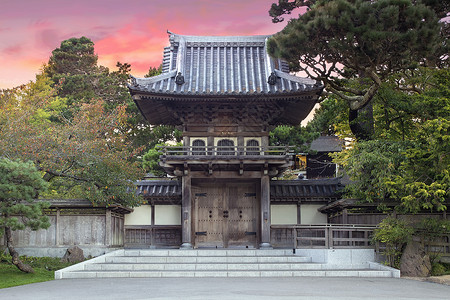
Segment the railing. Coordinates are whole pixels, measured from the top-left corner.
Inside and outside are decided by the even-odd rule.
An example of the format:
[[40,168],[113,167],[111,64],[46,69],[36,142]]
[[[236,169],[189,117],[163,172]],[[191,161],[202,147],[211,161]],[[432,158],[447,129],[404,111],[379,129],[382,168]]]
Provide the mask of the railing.
[[326,224],[322,225],[272,225],[272,243],[281,246],[286,246],[290,245],[295,248],[371,248],[375,247],[371,243],[371,236],[376,226],[360,225],[343,225]]
[[169,157],[176,156],[196,156],[200,157],[205,156],[253,156],[284,156],[293,154],[292,147],[286,146],[269,146],[265,147],[257,146],[161,146],[159,149],[163,156]]
[[125,228],[125,247],[143,247],[172,246],[179,246],[181,243],[181,226],[173,225],[174,226],[164,225],[126,225]]
[[425,247],[425,251],[429,254],[442,258],[444,257],[448,259],[449,257],[450,259],[450,234],[441,234],[443,235],[436,236],[432,238],[428,237],[422,237],[422,243],[423,241]]

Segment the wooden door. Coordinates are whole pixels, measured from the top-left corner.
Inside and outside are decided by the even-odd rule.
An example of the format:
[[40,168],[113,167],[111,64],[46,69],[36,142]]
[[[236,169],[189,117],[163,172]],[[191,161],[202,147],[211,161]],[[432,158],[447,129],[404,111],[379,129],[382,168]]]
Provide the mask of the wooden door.
[[229,212],[229,216],[227,220],[227,227],[226,225],[227,232],[226,236],[227,247],[257,247],[257,231],[258,225],[257,221],[258,211],[258,206],[256,190],[256,184],[251,184],[243,183],[241,184],[229,184],[228,187],[227,207]]
[[215,248],[230,247],[256,247],[258,235],[258,203],[255,183],[231,183],[217,181],[213,183],[202,183],[192,187],[195,211],[195,247],[211,247]]
[[192,187],[196,212],[197,212],[196,217],[195,242],[196,246],[207,247],[216,247],[220,248],[224,247],[223,229],[224,217],[223,219],[224,205],[224,197],[220,187],[210,185],[206,186],[203,185],[198,187]]

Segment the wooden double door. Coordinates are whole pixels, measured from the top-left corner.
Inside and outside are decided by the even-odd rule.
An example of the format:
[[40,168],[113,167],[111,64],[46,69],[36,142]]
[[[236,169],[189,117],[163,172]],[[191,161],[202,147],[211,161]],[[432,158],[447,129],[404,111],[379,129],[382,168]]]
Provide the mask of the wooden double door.
[[198,183],[192,186],[192,190],[194,203],[194,221],[195,247],[222,248],[230,248],[234,247],[243,248],[256,248],[258,243],[259,235],[259,200],[258,186],[257,182],[232,182],[220,180]]

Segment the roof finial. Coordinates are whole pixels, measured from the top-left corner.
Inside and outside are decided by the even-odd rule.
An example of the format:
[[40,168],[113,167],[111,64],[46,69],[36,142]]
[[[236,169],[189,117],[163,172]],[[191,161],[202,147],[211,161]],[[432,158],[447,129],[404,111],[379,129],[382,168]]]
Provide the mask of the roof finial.
[[178,73],[175,78],[175,82],[177,85],[181,85],[185,83],[184,76],[180,73],[182,72],[178,72]]
[[275,85],[277,80],[277,75],[276,77],[275,72],[273,72],[269,75],[268,80],[268,84],[273,85]]

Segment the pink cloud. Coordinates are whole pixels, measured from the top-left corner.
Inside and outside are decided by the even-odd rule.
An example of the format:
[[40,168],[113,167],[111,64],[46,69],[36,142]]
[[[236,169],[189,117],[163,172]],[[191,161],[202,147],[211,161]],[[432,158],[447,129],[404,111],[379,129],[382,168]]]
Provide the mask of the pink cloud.
[[192,1],[178,0],[131,0],[126,3],[122,0],[42,0],[38,1],[27,1],[26,5],[21,1],[5,1],[0,12],[0,64],[5,67],[0,69],[0,86],[10,82],[26,82],[33,79],[42,64],[47,62],[52,50],[60,46],[61,41],[68,38],[86,36],[94,41],[100,64],[114,69],[117,61],[131,63],[133,74],[139,76],[145,74],[150,66],[157,66],[162,62],[163,47],[168,44],[166,29],[179,34],[194,35],[238,35],[271,34],[283,29],[283,24],[272,24],[267,12],[274,0],[219,0],[196,0]]

